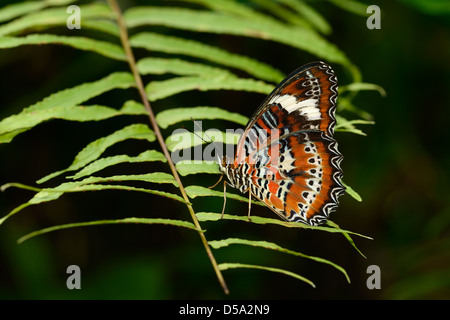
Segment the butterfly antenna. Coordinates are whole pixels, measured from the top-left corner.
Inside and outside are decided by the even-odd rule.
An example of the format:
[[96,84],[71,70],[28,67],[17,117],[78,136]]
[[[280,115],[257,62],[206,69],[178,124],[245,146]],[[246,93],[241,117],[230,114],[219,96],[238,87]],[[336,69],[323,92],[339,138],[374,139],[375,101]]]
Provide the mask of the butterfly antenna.
[[198,126],[197,120],[196,122],[191,116],[191,119],[193,122],[195,124],[193,125],[198,127],[202,133],[202,135],[204,135],[210,140],[208,141],[207,141],[201,136],[196,133],[194,129],[193,133],[200,138],[203,142],[208,143],[212,143],[213,141],[208,135],[206,132],[203,132],[202,128],[199,124]]

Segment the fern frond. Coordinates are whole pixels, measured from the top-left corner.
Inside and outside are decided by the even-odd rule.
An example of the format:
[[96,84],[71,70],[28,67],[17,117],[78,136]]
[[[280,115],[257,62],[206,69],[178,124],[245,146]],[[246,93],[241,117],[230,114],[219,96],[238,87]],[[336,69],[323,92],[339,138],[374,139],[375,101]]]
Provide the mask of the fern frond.
[[183,77],[179,77],[167,80],[157,81],[152,81],[146,86],[146,90],[149,100],[153,102],[183,92],[195,90],[203,91],[220,90],[230,90],[254,92],[266,94],[270,93],[273,88],[273,86],[258,80],[239,78],[235,76],[222,74],[218,76],[207,74],[201,76]]
[[125,13],[125,17],[128,26],[132,28],[147,25],[160,25],[168,27],[199,32],[205,32],[223,34],[229,34],[275,41],[287,45],[306,51],[331,62],[339,63],[349,68],[356,79],[356,70],[344,53],[335,46],[310,29],[300,28],[291,28],[281,23],[276,22],[271,19],[261,20],[252,20],[225,14],[205,11],[198,11],[189,9],[171,8],[147,7],[137,7],[128,9]]
[[173,152],[178,150],[187,149],[203,144],[211,138],[214,142],[220,142],[228,144],[237,144],[240,137],[240,134],[236,132],[224,132],[217,130],[208,130],[208,132],[201,133],[199,132],[194,133],[184,130],[181,132],[175,132],[167,138],[165,142],[169,150],[169,151]]
[[222,65],[244,71],[250,75],[260,79],[278,83],[284,78],[284,74],[280,71],[271,66],[249,57],[244,56],[229,52],[220,48],[192,40],[148,32],[143,32],[135,35],[130,38],[130,42],[133,47],[140,48],[144,48],[151,51],[162,52],[172,54],[179,54],[202,59]]
[[[20,113],[8,117],[0,121],[0,143],[10,142],[16,135],[32,128],[38,124],[53,118],[70,119],[74,113],[84,113],[84,110],[89,114],[94,115],[94,119],[97,118],[99,113],[105,112],[105,108],[100,107],[96,107],[92,110],[78,106],[86,101],[103,93],[115,89],[122,89],[129,88],[135,85],[131,74],[124,72],[116,72],[100,80],[94,82],[81,84],[75,87],[58,92],[51,95],[39,102],[27,108],[23,109]],[[129,104],[125,110],[133,109],[133,114],[136,109],[134,104],[131,108]]]
[[165,162],[167,161],[163,154],[158,151],[154,150],[148,150],[143,152],[137,156],[119,155],[101,158],[90,163],[84,167],[78,172],[72,176],[67,177],[75,180],[91,175],[108,167],[119,164],[124,163],[134,163],[156,161]]
[[165,129],[170,126],[184,121],[201,120],[210,120],[217,119],[224,120],[232,122],[245,126],[248,122],[249,118],[243,115],[236,113],[227,111],[227,110],[218,107],[198,106],[196,107],[191,107],[175,108],[162,111],[156,115],[156,119],[160,127]]
[[271,267],[256,265],[237,263],[223,263],[219,264],[220,271],[221,270],[225,270],[239,268],[244,268],[257,269],[264,270],[272,272],[279,273],[292,277],[305,282],[315,288],[315,284],[310,280],[302,276],[290,271],[283,269]]
[[119,224],[157,224],[170,225],[174,226],[187,228],[202,232],[202,230],[198,230],[195,225],[187,221],[171,219],[151,218],[143,218],[132,217],[128,218],[112,220],[101,220],[85,222],[65,224],[42,229],[30,233],[23,236],[16,241],[20,244],[31,238],[51,232],[66,229],[80,227],[84,227],[100,225]]
[[11,4],[1,8],[0,13],[0,22],[8,21],[26,14],[31,13],[38,11],[47,7],[54,6],[66,5],[74,2],[74,0],[44,0],[40,1],[30,1],[18,3]]
[[225,247],[238,244],[262,248],[277,251],[288,254],[301,257],[312,260],[318,262],[330,265],[338,270],[343,273],[347,281],[350,283],[350,279],[345,269],[338,265],[326,259],[305,254],[300,252],[287,249],[280,246],[274,243],[265,241],[256,241],[244,239],[234,238],[228,238],[226,239],[210,241],[210,245],[215,249],[219,249]]
[[70,166],[65,169],[50,174],[38,180],[37,183],[40,184],[45,182],[65,172],[77,170],[81,168],[100,157],[105,150],[116,143],[129,139],[142,139],[151,142],[155,140],[154,132],[149,129],[147,125],[141,124],[133,124],[135,125],[130,125],[111,134],[105,137],[100,138],[90,143],[78,153]]
[[24,45],[38,45],[49,44],[66,45],[80,50],[91,51],[116,60],[126,61],[126,56],[122,48],[115,44],[108,42],[85,37],[67,36],[48,34],[32,34],[24,37],[14,37],[6,36],[0,37],[0,49],[12,48]]
[[[221,174],[216,162],[181,161],[175,164],[172,156],[211,140],[218,143],[237,144],[240,134],[202,128],[205,132],[176,131],[164,137],[160,130],[191,120],[225,120],[245,126],[249,117],[214,106],[176,106],[171,109],[162,109],[155,118],[151,103],[172,97],[184,92],[202,92],[218,90],[229,90],[267,94],[284,78],[284,72],[262,61],[261,57],[250,57],[195,40],[166,35],[163,28],[157,33],[145,30],[129,37],[127,28],[158,26],[188,31],[221,35],[231,35],[275,42],[309,53],[321,59],[342,65],[353,76],[353,82],[341,87],[344,94],[339,101],[338,111],[350,111],[364,119],[346,119],[338,114],[336,131],[365,135],[356,125],[373,124],[372,116],[353,104],[353,99],[360,90],[374,90],[385,96],[384,90],[376,85],[362,82],[359,70],[337,46],[322,36],[331,33],[331,25],[311,6],[302,1],[288,0],[253,0],[245,3],[231,0],[183,0],[203,7],[207,10],[168,7],[131,7],[123,17],[116,1],[108,0],[109,5],[94,2],[80,6],[84,37],[53,34],[54,30],[66,27],[66,5],[76,2],[72,0],[46,0],[14,4],[0,9],[0,49],[8,49],[28,45],[64,45],[72,49],[98,53],[100,59],[108,58],[124,68],[128,65],[130,72],[113,72],[98,80],[84,83],[54,93],[17,113],[0,121],[0,143],[10,143],[16,136],[53,119],[82,122],[103,120],[124,115],[146,115],[150,121],[151,129],[147,124],[133,123],[111,133],[102,133],[76,154],[71,164],[64,169],[51,173],[36,181],[39,185],[65,173],[66,180],[58,185],[39,188],[18,183],[5,183],[0,190],[15,187],[35,192],[30,200],[18,206],[0,219],[0,224],[12,216],[30,206],[57,200],[67,193],[106,190],[142,192],[177,201],[185,205],[191,216],[192,222],[171,218],[128,218],[116,220],[110,219],[59,225],[32,232],[20,238],[19,242],[57,230],[97,225],[130,223],[143,224],[164,224],[196,230],[199,235],[224,292],[229,293],[221,271],[236,268],[259,269],[283,274],[303,281],[314,287],[312,281],[296,273],[280,268],[241,263],[217,263],[210,247],[217,249],[237,244],[280,252],[330,265],[341,272],[350,281],[345,269],[328,260],[285,248],[272,242],[234,238],[212,241],[207,240],[200,222],[218,221],[222,215],[211,212],[195,212],[191,199],[202,202],[203,197],[224,197],[224,193],[198,185],[183,186],[180,176],[194,176],[198,174]],[[303,229],[342,234],[361,255],[351,236],[368,237],[342,229],[330,220],[326,226],[315,227],[273,219],[251,216],[251,223],[257,225],[275,225],[293,230]],[[139,102],[125,98],[120,110],[89,101],[115,89],[134,88],[141,98]],[[157,171],[152,165],[147,173],[111,174],[101,177],[95,175],[107,168],[114,173],[115,164],[159,162],[169,166],[171,173]],[[133,139],[143,140],[149,143],[158,142],[162,152],[156,151],[154,145],[136,155],[121,154],[102,157],[108,148]],[[341,6],[350,11],[359,12],[362,5],[351,0],[346,0]],[[248,203],[248,197],[227,191],[226,198]],[[150,80],[144,88],[142,75],[162,75],[164,80]],[[247,216],[225,214],[223,219],[248,222]],[[143,48],[144,56],[136,63],[132,49]],[[347,185],[347,193],[360,202],[362,197]],[[92,31],[97,31],[98,40],[90,35]],[[263,206],[261,202],[252,199],[252,204]],[[178,189],[180,195],[165,190]],[[164,58],[152,54],[163,54]]]
[[[29,29],[34,29],[38,28],[42,30],[55,26],[66,26],[67,18],[67,8],[63,6],[59,7],[45,9],[35,12],[31,12],[7,23],[0,25],[0,36],[11,35],[17,34],[25,31]],[[83,11],[82,21],[92,19],[114,18],[112,12],[107,5],[100,3],[93,3],[79,6],[82,13]]]

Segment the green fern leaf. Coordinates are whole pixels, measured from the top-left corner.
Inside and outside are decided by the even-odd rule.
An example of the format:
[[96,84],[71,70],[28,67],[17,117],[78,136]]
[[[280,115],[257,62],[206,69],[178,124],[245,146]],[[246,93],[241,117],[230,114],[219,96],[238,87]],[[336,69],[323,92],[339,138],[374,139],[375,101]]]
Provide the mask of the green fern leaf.
[[192,75],[201,76],[203,75],[215,77],[218,76],[233,76],[233,74],[227,70],[206,65],[203,64],[190,62],[178,59],[154,58],[147,57],[140,60],[137,64],[138,69],[141,74],[166,74],[170,73],[178,75]]
[[116,182],[133,181],[137,181],[162,184],[160,183],[168,183],[178,187],[178,183],[177,182],[172,175],[162,172],[152,172],[150,173],[134,175],[130,174],[131,175],[122,175],[103,177],[96,177],[92,176],[87,178],[79,182],[81,186],[89,184],[103,183],[108,182]]
[[364,132],[354,126],[354,124],[373,124],[376,122],[372,121],[358,119],[356,120],[347,120],[341,116],[337,115],[336,116],[337,124],[335,130],[338,132],[350,132],[361,135],[366,135]]
[[154,102],[161,99],[169,97],[182,92],[196,90],[204,91],[217,90],[229,90],[246,91],[267,94],[271,92],[273,88],[273,86],[263,82],[252,79],[245,79],[230,75],[228,76],[223,75],[219,76],[207,75],[202,75],[204,76],[180,77],[172,79],[160,81],[155,81],[151,82],[146,86],[146,90],[149,100]]
[[[185,188],[186,192],[190,198],[202,197],[209,196],[219,197],[223,199],[224,195],[224,191],[218,191],[214,190],[201,186],[192,185]],[[248,197],[244,197],[240,195],[229,192],[226,192],[226,197],[232,199],[237,200],[248,203],[249,200]],[[259,206],[263,206],[265,205],[260,202],[255,200],[252,200],[252,204],[261,205]],[[201,218],[197,215],[199,217],[199,221]]]
[[[111,8],[103,3],[94,3],[80,6],[82,14],[83,37],[51,34],[52,29],[66,28],[67,6],[73,0],[44,0],[11,5],[0,10],[0,36],[0,50],[27,45],[56,44],[97,53],[105,57],[128,63],[133,73],[117,72],[96,81],[82,84],[52,94],[21,112],[0,121],[0,142],[9,142],[16,136],[46,121],[57,119],[72,121],[98,121],[122,115],[147,115],[163,129],[184,121],[209,119],[232,121],[243,126],[249,121],[247,117],[218,108],[209,106],[164,109],[154,118],[151,106],[128,100],[119,110],[103,105],[86,105],[90,99],[115,89],[137,87],[142,95],[141,75],[162,75],[161,81],[151,80],[145,88],[148,100],[153,102],[188,91],[235,90],[267,94],[285,77],[281,71],[256,59],[234,53],[196,41],[155,33],[144,32],[127,39],[120,19],[121,15],[114,1],[110,1]],[[199,222],[218,221],[223,215],[212,212],[195,212],[186,195],[191,199],[202,197],[224,197],[249,203],[248,196],[194,185],[184,188],[178,174],[184,176],[198,174],[221,174],[215,161],[179,161],[173,169],[176,153],[190,152],[190,148],[211,140],[235,145],[240,137],[238,133],[215,130],[192,132],[180,130],[164,138],[156,128],[156,134],[145,124],[133,124],[90,142],[79,152],[68,167],[41,178],[37,183],[43,183],[64,173],[71,172],[70,180],[55,187],[38,188],[18,183],[7,183],[0,190],[14,187],[33,191],[35,195],[0,219],[0,224],[10,217],[30,206],[56,200],[65,194],[75,192],[110,190],[142,192],[170,199],[186,204],[194,223],[174,219],[144,218],[130,218],[65,224],[32,232],[20,238],[19,242],[53,231],[76,227],[123,223],[164,224],[192,229],[199,233],[222,287],[228,292],[220,271],[238,268],[259,269],[283,274],[303,281],[314,287],[314,282],[300,275],[284,269],[243,263],[224,263],[217,265],[209,246],[217,249],[236,244],[276,251],[330,265],[349,278],[345,269],[326,259],[312,256],[282,247],[272,242],[232,238],[207,242]],[[338,111],[346,110],[356,114],[363,119],[350,120],[337,116],[337,131],[365,134],[356,125],[372,124],[372,116],[353,105],[353,99],[360,90],[375,90],[385,96],[384,90],[376,85],[362,82],[359,71],[339,48],[319,34],[329,34],[331,27],[323,17],[302,0],[254,0],[250,2],[227,0],[183,0],[205,6],[211,10],[163,7],[133,7],[123,15],[129,28],[151,25],[196,32],[233,35],[277,42],[344,66],[353,78],[354,82],[342,87]],[[251,216],[251,223],[257,225],[272,225],[342,234],[359,253],[352,236],[368,237],[342,229],[332,221],[317,227],[285,221],[275,218]],[[145,161],[167,162],[171,167],[173,175],[163,172],[151,172],[143,174],[113,174],[102,177],[92,175],[117,164],[136,163]],[[130,139],[138,139],[154,142],[157,137],[165,153],[167,148],[173,153],[171,158],[155,150],[148,150],[135,156],[126,154],[101,157],[109,147]],[[145,57],[136,64],[129,52],[129,46],[150,50],[152,57]],[[328,0],[348,10],[360,13],[363,5],[352,0],[338,1]],[[123,49],[113,42],[91,38],[89,31],[95,30],[110,39],[122,41]],[[170,192],[153,189],[155,184],[179,188],[184,198]],[[223,219],[250,223],[247,214],[234,215],[224,214]],[[358,201],[362,198],[351,188],[347,186],[347,193]],[[239,78],[233,71],[243,71],[253,78]],[[163,53],[165,58],[153,57],[154,52]],[[179,56],[194,57],[195,62],[186,60]],[[252,204],[265,205],[255,199]],[[36,33],[51,29],[48,34]],[[169,73],[179,77],[168,78]]]
[[244,268],[257,269],[264,270],[272,272],[279,273],[292,277],[305,282],[312,286],[314,288],[315,288],[315,284],[310,280],[293,272],[282,269],[270,267],[255,265],[236,263],[223,263],[218,265],[220,270],[225,270],[239,268]]
[[348,275],[344,268],[326,259],[318,257],[308,255],[295,251],[290,250],[282,247],[274,243],[269,242],[265,241],[254,241],[245,239],[233,238],[228,238],[221,240],[209,241],[209,244],[215,249],[219,249],[230,245],[239,244],[263,248],[277,251],[292,255],[297,256],[316,261],[321,263],[328,264],[340,271],[342,273],[343,273],[348,282],[351,283]]
[[26,14],[35,12],[46,7],[51,6],[66,5],[75,1],[73,0],[44,0],[40,1],[30,1],[18,3],[14,3],[4,7],[0,9],[0,22],[4,22],[18,17]]
[[154,150],[147,150],[138,155],[134,157],[126,155],[120,155],[103,158],[101,158],[92,162],[85,167],[74,175],[66,178],[79,179],[90,175],[111,166],[122,163],[132,163],[154,161],[158,161],[165,162],[167,161],[162,153]]
[[51,34],[32,34],[24,37],[14,37],[6,36],[0,37],[0,49],[12,48],[24,45],[34,45],[51,44],[66,45],[82,50],[95,52],[107,57],[118,60],[126,61],[126,57],[122,48],[115,44],[109,42],[97,40],[85,37],[55,35]]
[[175,108],[162,111],[156,115],[156,119],[160,127],[164,129],[172,125],[183,121],[220,119],[229,121],[237,123],[241,125],[246,125],[249,119],[247,117],[237,113],[230,112],[222,108],[214,107],[199,106],[197,107],[193,107]]
[[[317,230],[333,233],[351,234],[354,235],[371,240],[372,238],[358,233],[342,229],[339,228],[336,224],[332,225],[330,223],[330,227],[324,226],[312,226],[300,223],[294,222],[290,222],[278,219],[261,217],[257,216],[251,216],[251,222],[255,224],[263,224],[276,225],[285,227],[290,228],[295,228]],[[248,217],[245,215],[236,215],[224,214],[223,217],[220,213],[206,212],[198,212],[197,215],[199,221],[218,221],[222,219],[227,220],[233,220],[237,221],[248,222]],[[212,192],[208,193],[204,190],[199,188],[197,189],[198,186],[190,186],[187,188],[193,188],[189,190],[191,194],[195,193],[199,196],[218,196],[220,195]],[[244,201],[248,203],[248,198],[239,196],[233,199]],[[223,192],[217,191],[221,196],[223,199]],[[227,196],[228,198],[228,191]],[[262,205],[261,203],[258,204]]]
[[[19,206],[2,218],[0,220],[0,225],[12,216],[29,206],[43,203],[56,200],[66,193],[75,192],[110,190],[116,190],[140,192],[157,195],[187,204],[187,202],[181,197],[171,193],[147,188],[139,188],[130,186],[118,185],[95,184],[90,182],[98,181],[96,182],[107,181],[106,179],[92,177],[92,179],[88,178],[81,181],[63,183],[54,188],[49,188],[41,189],[27,202]],[[7,185],[28,189],[33,189],[28,187],[24,187],[18,184],[9,184]],[[126,176],[121,177],[122,181],[128,178]],[[162,180],[160,178],[150,182],[160,181]],[[145,180],[149,181],[153,179],[147,177]],[[6,188],[4,185],[2,189]],[[134,179],[137,180],[136,176]]]
[[[74,113],[83,112],[83,110],[94,111],[93,113],[97,116],[99,112],[105,112],[105,108],[97,107],[93,110],[83,109],[85,108],[76,109],[80,104],[90,99],[110,90],[119,88],[124,89],[134,86],[134,80],[131,74],[122,72],[118,72],[110,75],[100,80],[94,82],[82,84],[78,86],[55,93],[45,98],[41,101],[29,107],[24,109],[18,114],[10,116],[0,121],[0,143],[10,142],[16,135],[29,129],[44,121],[54,118],[64,119],[66,117],[70,120]],[[128,105],[127,108],[135,108]]]
[[342,182],[343,184],[346,188],[346,193],[352,197],[359,202],[362,202],[362,199],[360,195],[352,188],[343,182]]
[[266,20],[272,18],[254,9],[247,5],[240,3],[236,1],[222,0],[208,1],[210,0],[181,0],[183,1],[192,3],[196,3],[211,9],[212,10],[219,12],[227,13],[241,17],[252,19]]
[[67,182],[60,185],[54,188],[48,188],[44,189],[35,195],[29,202],[29,204],[37,204],[45,202],[52,201],[57,199],[65,193],[73,192],[97,191],[102,190],[117,190],[134,191],[147,193],[165,197],[178,201],[182,203],[186,203],[184,199],[174,194],[162,191],[145,188],[138,188],[130,186],[116,185],[90,184],[85,184],[81,181],[82,182]]
[[366,12],[367,8],[367,4],[352,0],[327,0],[331,3],[342,9],[355,14],[365,17],[367,17],[367,13]]
[[174,226],[187,228],[202,232],[204,230],[198,230],[195,225],[187,221],[171,219],[151,218],[143,218],[131,217],[129,218],[120,219],[114,220],[101,220],[85,222],[65,224],[51,227],[35,231],[31,233],[25,235],[18,239],[17,241],[19,244],[36,236],[59,230],[78,227],[83,227],[100,225],[117,224],[157,224],[170,225]]
[[152,142],[155,140],[155,135],[146,125],[140,124],[134,124],[119,130],[105,137],[97,139],[89,144],[82,150],[78,153],[73,162],[69,167],[63,170],[52,173],[38,180],[37,183],[40,184],[45,182],[65,172],[77,170],[95,160],[109,147],[121,141],[129,139],[143,139]]
[[177,132],[168,137],[165,142],[167,146],[168,150],[173,152],[178,150],[187,149],[200,145],[211,139],[215,142],[222,142],[228,144],[237,144],[240,137],[240,133],[230,132],[222,132],[218,130],[209,130],[203,133],[197,132],[195,134],[191,132],[182,130],[182,132]]
[[339,91],[340,89],[340,93],[344,93],[348,91],[353,92],[358,92],[364,90],[369,90],[378,91],[379,93],[382,97],[386,97],[386,92],[383,87],[380,86],[375,84],[369,83],[356,82],[346,85],[340,86]]
[[280,71],[268,65],[251,58],[244,56],[228,52],[223,49],[201,43],[196,41],[190,40],[148,32],[144,32],[135,35],[130,38],[130,44],[134,47],[144,48],[153,51],[175,54],[180,54],[202,59],[222,65],[238,69],[247,72],[247,73],[260,79],[278,83],[284,78],[284,74]]
[[[67,13],[67,7],[61,7],[45,9],[37,12],[33,12],[0,26],[0,36],[11,35],[19,33],[29,29],[34,29],[38,28],[41,29],[49,28],[53,26],[66,26],[68,16]],[[89,19],[108,18],[113,18],[113,15],[108,5],[96,3],[79,6],[82,13],[82,22]]]
[[284,4],[288,6],[302,16],[313,28],[326,35],[328,35],[331,33],[332,29],[330,25],[323,16],[310,6],[306,3],[302,1],[292,0],[278,0],[279,2]]
[[144,25],[161,25],[174,28],[199,32],[222,33],[264,39],[279,42],[306,51],[331,62],[339,63],[349,68],[357,79],[356,70],[344,53],[335,46],[310,29],[302,28],[292,28],[268,18],[266,21],[248,19],[225,14],[207,11],[199,11],[187,9],[173,8],[143,7],[135,7],[127,10],[124,14],[128,27],[136,27]]
[[206,161],[199,163],[188,161],[181,161],[176,164],[176,168],[179,173],[183,176],[186,176],[192,174],[204,173],[213,174],[220,174],[220,172],[217,163],[213,161],[206,162]]

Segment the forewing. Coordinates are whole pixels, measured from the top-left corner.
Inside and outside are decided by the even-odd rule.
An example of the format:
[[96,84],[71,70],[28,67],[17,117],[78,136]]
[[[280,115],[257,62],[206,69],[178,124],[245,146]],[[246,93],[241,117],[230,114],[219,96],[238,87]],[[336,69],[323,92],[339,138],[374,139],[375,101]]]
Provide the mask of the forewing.
[[315,62],[304,66],[291,73],[267,98],[254,114],[239,141],[234,166],[238,167],[245,163],[246,173],[250,178],[252,194],[259,199],[280,216],[290,221],[298,221],[312,225],[322,224],[337,207],[339,197],[345,190],[341,182],[342,172],[339,165],[343,157],[337,149],[337,143],[333,136],[335,124],[335,113],[337,94],[337,80],[331,67],[322,62]]
[[257,110],[251,118],[238,143],[235,165],[242,163],[247,156],[282,136],[291,133],[304,130],[320,130],[332,137],[335,125],[335,113],[337,94],[337,80],[332,68],[323,62],[314,62],[301,67],[292,73],[274,89]]

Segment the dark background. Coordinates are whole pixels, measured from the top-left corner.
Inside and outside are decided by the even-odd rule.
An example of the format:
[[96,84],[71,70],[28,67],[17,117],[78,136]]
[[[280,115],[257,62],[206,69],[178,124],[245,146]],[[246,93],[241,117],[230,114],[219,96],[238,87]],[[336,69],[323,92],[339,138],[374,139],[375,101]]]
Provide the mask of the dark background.
[[[450,57],[450,10],[425,10],[420,1],[378,1],[382,11],[381,30],[367,30],[365,17],[351,14],[323,1],[315,6],[334,28],[329,38],[360,68],[365,81],[382,86],[388,94],[384,98],[374,91],[360,92],[354,101],[355,105],[373,115],[376,125],[360,126],[367,136],[339,132],[335,135],[345,159],[342,164],[346,182],[364,198],[361,204],[346,194],[332,219],[343,228],[370,236],[373,240],[354,237],[355,243],[367,258],[363,257],[339,234],[226,221],[202,224],[209,240],[231,237],[270,241],[290,249],[331,260],[346,269],[351,279],[350,285],[341,273],[330,266],[276,252],[250,247],[237,246],[213,251],[218,262],[237,262],[278,267],[297,272],[316,283],[316,289],[292,278],[260,270],[240,269],[223,271],[233,299],[450,299],[450,235],[448,123],[449,119]],[[165,217],[189,220],[188,211],[183,205],[151,195],[125,192],[104,191],[66,195],[57,201],[27,208],[0,226],[0,299],[218,299],[225,298],[198,236],[193,231],[167,226],[115,225],[71,229],[47,234],[18,245],[15,240],[26,233],[49,226],[73,222],[130,217]],[[13,114],[54,92],[88,81],[94,81],[115,70],[128,70],[126,65],[92,53],[80,52],[67,47],[47,45],[22,47],[0,51],[1,98],[0,119]],[[67,167],[78,151],[91,141],[133,122],[146,122],[146,117],[123,117],[100,122],[78,123],[57,120],[45,123],[15,138],[11,144],[0,145],[0,185],[12,181],[33,185],[36,180],[51,172]],[[255,57],[287,73],[317,57],[279,44],[253,39],[176,31],[160,27],[151,29],[215,44],[233,52]],[[205,93],[185,93],[152,104],[156,112],[170,107],[204,105],[218,106],[250,116],[263,99],[263,95],[220,91]],[[32,196],[32,192],[9,188],[0,194],[0,215],[5,215]],[[92,100],[96,103],[119,107],[125,99],[139,99],[135,90],[117,90]],[[147,164],[119,166],[103,173],[167,171],[165,164]],[[107,155],[126,153],[136,155],[150,147],[145,142],[126,142],[107,150]],[[72,264],[79,265],[82,271],[82,290],[66,289],[66,267]],[[223,205],[220,197],[194,200],[196,211],[220,212]],[[368,290],[366,268],[375,264],[381,269],[381,290]],[[184,184],[213,185],[219,176],[207,176],[183,179]],[[246,215],[246,204],[228,201],[227,213]],[[342,84],[349,83],[348,75],[339,65],[333,65]],[[269,209],[254,207],[252,214],[273,217]],[[230,124],[210,121],[205,124],[219,128]],[[138,58],[149,54],[144,51],[136,50]],[[342,113],[347,118],[356,118],[351,113]],[[163,133],[168,136],[174,128],[170,128]],[[144,77],[145,82],[159,77]],[[192,123],[185,123],[186,127],[192,129]]]

